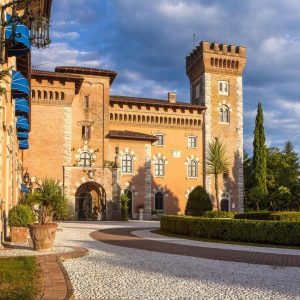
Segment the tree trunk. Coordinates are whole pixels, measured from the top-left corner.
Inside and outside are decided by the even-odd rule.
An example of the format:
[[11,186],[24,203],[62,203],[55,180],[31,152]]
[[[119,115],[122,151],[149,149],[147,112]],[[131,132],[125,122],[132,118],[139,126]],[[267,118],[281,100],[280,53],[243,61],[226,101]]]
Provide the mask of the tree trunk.
[[219,175],[215,174],[215,191],[216,195],[217,207],[218,215],[220,211],[219,202],[219,193],[218,189],[219,191],[218,182],[218,176]]

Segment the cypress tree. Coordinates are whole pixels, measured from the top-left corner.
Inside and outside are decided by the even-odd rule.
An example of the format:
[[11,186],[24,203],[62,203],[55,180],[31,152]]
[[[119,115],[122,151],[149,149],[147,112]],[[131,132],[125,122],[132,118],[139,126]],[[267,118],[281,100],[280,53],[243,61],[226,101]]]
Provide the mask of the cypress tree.
[[267,170],[266,150],[265,139],[263,113],[261,103],[259,103],[258,106],[255,124],[254,137],[253,148],[254,146],[253,157],[253,172],[254,172],[253,176],[254,182],[256,187],[261,191],[262,195],[267,195],[268,192],[267,187],[267,178],[266,180]]

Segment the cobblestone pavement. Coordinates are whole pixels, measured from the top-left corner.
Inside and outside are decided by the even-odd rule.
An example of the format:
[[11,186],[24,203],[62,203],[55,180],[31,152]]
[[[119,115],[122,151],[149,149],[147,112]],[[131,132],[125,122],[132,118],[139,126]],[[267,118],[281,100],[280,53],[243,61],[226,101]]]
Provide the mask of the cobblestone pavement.
[[[128,226],[140,228],[154,227],[160,224],[152,222],[135,222],[126,223],[76,222],[61,223],[59,227],[64,229],[57,234],[57,245],[70,245],[88,248],[90,255],[81,258],[68,260],[63,263],[68,273],[75,290],[76,299],[109,299],[113,300],[132,299],[245,299],[300,299],[300,268],[266,266],[242,263],[218,261],[172,254],[162,253],[116,246],[94,240],[88,235],[96,230]],[[169,248],[177,246],[169,244]]]

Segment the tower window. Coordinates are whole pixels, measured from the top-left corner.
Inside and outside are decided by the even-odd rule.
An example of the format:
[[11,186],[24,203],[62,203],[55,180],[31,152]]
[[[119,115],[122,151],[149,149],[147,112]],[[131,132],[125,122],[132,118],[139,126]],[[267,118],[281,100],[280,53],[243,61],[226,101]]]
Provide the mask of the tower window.
[[228,107],[226,106],[224,106],[219,109],[219,122],[222,123],[230,123],[230,111]]
[[229,85],[228,81],[218,81],[219,95],[229,95]]
[[89,96],[84,96],[84,109],[88,109],[89,107]]
[[82,126],[82,139],[86,140],[91,138],[91,126]]
[[188,139],[188,148],[197,148],[197,137],[195,136],[189,136]]

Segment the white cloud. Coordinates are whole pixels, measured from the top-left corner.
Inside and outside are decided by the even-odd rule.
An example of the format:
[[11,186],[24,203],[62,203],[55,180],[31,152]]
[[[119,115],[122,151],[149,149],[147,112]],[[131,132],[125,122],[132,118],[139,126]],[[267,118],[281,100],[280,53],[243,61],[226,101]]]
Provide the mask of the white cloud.
[[101,59],[98,59],[99,54],[93,52],[85,51],[81,51],[71,47],[70,45],[64,42],[59,43],[52,43],[50,47],[45,49],[36,49],[32,51],[33,57],[33,66],[44,65],[40,67],[43,69],[52,69],[56,66],[61,65],[83,66],[90,67],[98,67],[104,69],[111,65],[110,60],[108,56]]
[[75,31],[71,32],[64,32],[56,31],[52,31],[52,33],[51,34],[53,38],[57,39],[70,40],[74,40],[79,38],[80,36],[80,34],[79,33]]

